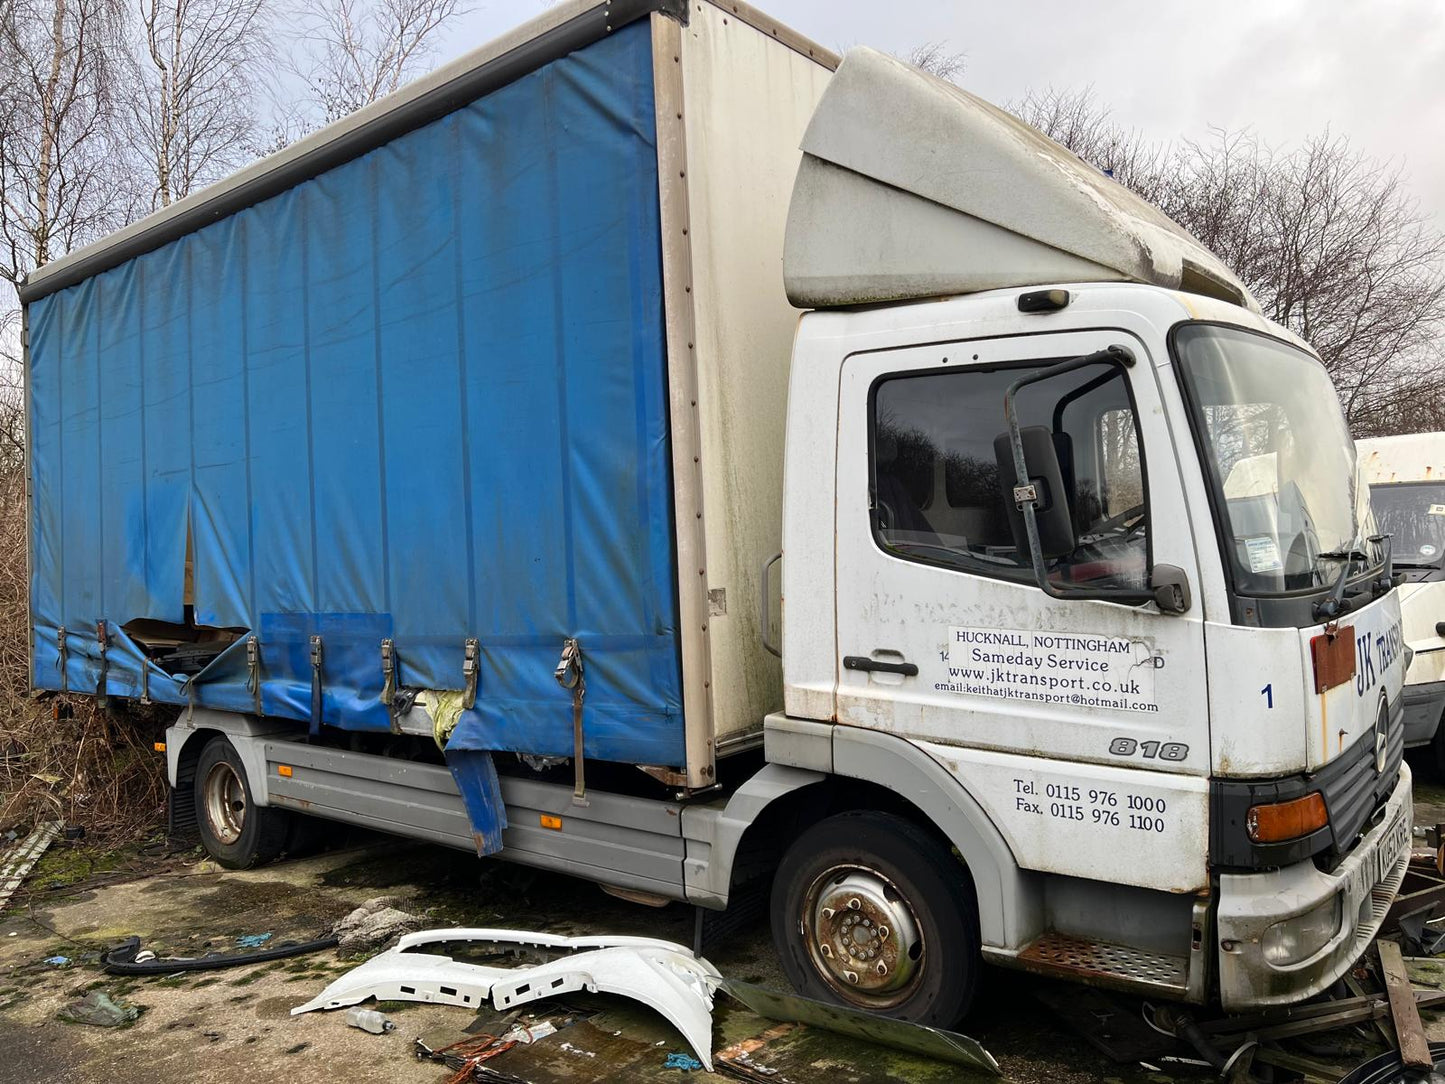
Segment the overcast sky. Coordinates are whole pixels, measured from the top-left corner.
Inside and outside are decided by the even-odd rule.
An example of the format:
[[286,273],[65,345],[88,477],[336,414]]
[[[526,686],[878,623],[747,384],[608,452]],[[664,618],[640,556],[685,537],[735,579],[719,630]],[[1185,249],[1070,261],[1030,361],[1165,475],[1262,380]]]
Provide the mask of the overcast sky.
[[[941,40],[967,57],[961,85],[993,101],[1008,102],[1031,88],[1093,86],[1097,99],[1111,107],[1115,119],[1154,138],[1206,135],[1209,125],[1253,129],[1271,145],[1286,145],[1327,125],[1365,153],[1404,165],[1413,193],[1445,230],[1445,4],[1438,0],[1216,0],[1209,4],[1145,2],[1141,0],[1032,0],[1028,4],[976,0],[759,0],[758,7],[825,45],[837,49],[860,43],[899,53],[921,43]],[[443,60],[451,59],[546,8],[545,0],[478,0],[472,13],[458,21],[443,47]]]

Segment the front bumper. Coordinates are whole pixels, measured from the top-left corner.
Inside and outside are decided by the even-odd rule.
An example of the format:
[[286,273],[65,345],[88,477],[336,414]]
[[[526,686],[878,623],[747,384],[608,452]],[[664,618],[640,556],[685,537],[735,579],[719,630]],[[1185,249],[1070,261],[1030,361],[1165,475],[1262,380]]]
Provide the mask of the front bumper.
[[[1217,923],[1220,1000],[1225,1011],[1238,1011],[1297,1002],[1320,992],[1341,977],[1373,940],[1398,889],[1409,860],[1412,819],[1411,773],[1402,763],[1397,783],[1387,801],[1383,813],[1333,872],[1323,873],[1309,860],[1269,872],[1221,875]],[[1277,922],[1303,915],[1328,902],[1333,896],[1340,896],[1342,921],[1337,933],[1313,955],[1286,966],[1267,961],[1262,948],[1265,932]]]
[[1405,745],[1411,747],[1426,744],[1433,739],[1445,708],[1445,682],[1424,682],[1417,684],[1405,684],[1403,692]]

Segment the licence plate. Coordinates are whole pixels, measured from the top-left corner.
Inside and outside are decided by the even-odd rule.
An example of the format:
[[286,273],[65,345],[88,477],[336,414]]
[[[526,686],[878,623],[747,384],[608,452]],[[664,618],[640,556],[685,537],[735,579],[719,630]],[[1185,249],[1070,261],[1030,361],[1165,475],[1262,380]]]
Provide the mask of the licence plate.
[[1393,872],[1411,841],[1411,827],[1402,809],[1383,836],[1373,854],[1359,865],[1351,878],[1353,893],[1358,899],[1368,893]]

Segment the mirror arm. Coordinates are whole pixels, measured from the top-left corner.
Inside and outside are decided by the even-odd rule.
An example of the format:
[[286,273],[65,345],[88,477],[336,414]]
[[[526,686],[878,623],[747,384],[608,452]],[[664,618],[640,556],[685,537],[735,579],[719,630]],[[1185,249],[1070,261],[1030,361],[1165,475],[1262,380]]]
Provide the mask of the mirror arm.
[[1016,408],[1016,394],[1026,386],[1089,366],[1104,363],[1129,368],[1136,362],[1133,352],[1123,345],[1112,345],[1102,350],[1061,362],[1020,378],[1009,386],[1004,395],[1004,414],[1009,433],[1015,476],[1020,482],[1013,488],[1013,499],[1023,517],[1030,550],[1032,568],[1037,585],[1049,596],[1065,600],[1083,597],[1124,603],[1155,602],[1182,602],[1182,610],[1160,605],[1161,612],[1182,612],[1188,609],[1190,599],[1186,579],[1180,592],[1173,582],[1155,589],[1139,590],[1125,588],[1103,591],[1069,591],[1050,582],[1044,561],[1037,520],[1038,492],[1030,478]]

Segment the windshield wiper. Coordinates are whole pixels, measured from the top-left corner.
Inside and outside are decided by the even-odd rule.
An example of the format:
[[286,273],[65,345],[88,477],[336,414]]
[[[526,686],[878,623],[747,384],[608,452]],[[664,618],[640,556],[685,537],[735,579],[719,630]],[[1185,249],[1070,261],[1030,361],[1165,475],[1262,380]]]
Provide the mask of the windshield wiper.
[[[1315,604],[1314,615],[1317,620],[1328,621],[1339,617],[1353,609],[1353,605],[1345,600],[1345,591],[1351,568],[1355,562],[1369,562],[1370,555],[1358,549],[1350,548],[1341,550],[1318,553],[1317,558],[1343,561],[1338,578],[1329,597]],[[1393,561],[1389,534],[1370,536],[1367,541],[1384,549],[1382,574],[1370,583],[1372,597],[1377,598],[1386,593],[1393,587]]]
[[1318,558],[1347,561],[1351,562],[1358,561],[1365,561],[1369,560],[1369,555],[1359,550],[1340,550],[1317,553]]

